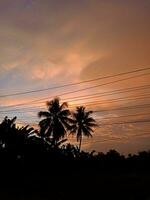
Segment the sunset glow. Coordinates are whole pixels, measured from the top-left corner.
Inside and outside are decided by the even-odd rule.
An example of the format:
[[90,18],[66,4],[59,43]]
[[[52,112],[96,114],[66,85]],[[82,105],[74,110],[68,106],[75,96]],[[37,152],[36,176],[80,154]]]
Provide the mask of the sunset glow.
[[123,153],[135,152],[150,148],[150,124],[145,120],[150,120],[150,106],[148,105],[150,101],[150,69],[129,74],[120,74],[150,67],[150,1],[130,0],[111,1],[91,0],[93,1],[79,0],[16,0],[1,0],[0,3],[0,117],[1,122],[5,116],[11,117],[17,116],[18,120],[18,125],[27,124],[36,127],[39,121],[37,113],[42,110],[46,110],[46,101],[51,100],[55,97],[59,97],[62,103],[67,101],[71,110],[80,105],[86,106],[88,110],[94,110],[93,114],[97,120],[99,125],[96,129],[92,139],[85,139],[83,142],[83,149],[88,150],[106,151],[109,149],[115,149]]

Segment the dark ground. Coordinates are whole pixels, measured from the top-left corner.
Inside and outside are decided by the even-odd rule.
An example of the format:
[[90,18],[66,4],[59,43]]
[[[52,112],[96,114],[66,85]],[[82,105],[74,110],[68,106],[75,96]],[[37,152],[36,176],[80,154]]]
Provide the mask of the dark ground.
[[[71,200],[89,199],[96,200],[98,199],[103,200],[107,199],[130,200],[150,200],[150,171],[147,170],[142,172],[135,169],[130,171],[113,169],[114,170],[99,170],[90,168],[82,169],[67,169],[61,170],[61,165],[51,169],[44,168],[36,170],[31,170],[24,168],[24,172],[21,170],[13,170],[8,172],[7,174],[2,172],[1,174],[0,193],[0,199],[5,200],[9,199],[12,200],[30,200],[34,199],[39,200],[66,200],[73,199]],[[12,168],[9,166],[9,170]]]

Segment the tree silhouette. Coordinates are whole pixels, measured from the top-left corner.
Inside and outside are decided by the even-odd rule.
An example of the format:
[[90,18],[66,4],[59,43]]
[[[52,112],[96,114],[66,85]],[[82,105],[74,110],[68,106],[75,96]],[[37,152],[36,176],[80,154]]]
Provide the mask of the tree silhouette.
[[15,117],[11,119],[10,119],[7,117],[6,116],[0,125],[0,144],[1,150],[6,152],[12,157],[16,157],[16,158],[20,157],[20,159],[27,149],[29,138],[32,138],[36,132],[32,127],[27,126],[19,128],[20,127],[16,127],[16,123],[15,123],[17,118]]
[[85,108],[86,107],[80,106],[82,107],[77,107],[75,112],[73,114],[73,124],[71,128],[71,134],[76,134],[77,140],[78,142],[79,140],[79,153],[81,149],[82,137],[84,136],[88,137],[92,137],[92,134],[90,133],[94,132],[93,127],[97,126],[96,123],[96,121],[90,116],[92,113],[92,111],[87,111],[86,113]]
[[0,141],[1,147],[5,148],[9,146],[11,145],[9,144],[12,144],[14,140],[14,137],[16,134],[17,129],[16,128],[15,122],[17,118],[15,117],[12,119],[8,119],[8,117],[6,116],[0,125]]
[[[39,122],[40,130],[40,136],[45,139],[49,142],[52,142],[50,143],[54,146],[56,146],[58,142],[59,144],[61,143],[60,140],[62,140],[65,136],[67,133],[67,131],[70,127],[71,118],[69,117],[71,114],[68,108],[67,108],[68,106],[66,102],[60,104],[60,102],[59,98],[56,98],[52,100],[47,102],[48,111],[40,111],[38,114],[38,116],[44,118]],[[65,139],[64,141],[66,141]]]

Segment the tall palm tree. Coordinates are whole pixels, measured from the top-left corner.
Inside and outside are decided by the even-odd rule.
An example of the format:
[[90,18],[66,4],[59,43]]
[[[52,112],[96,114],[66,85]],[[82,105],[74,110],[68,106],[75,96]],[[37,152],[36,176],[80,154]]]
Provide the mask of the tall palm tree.
[[47,102],[48,111],[40,111],[38,114],[38,116],[43,118],[39,123],[40,129],[40,133],[41,137],[48,139],[50,141],[55,145],[62,139],[64,138],[70,126],[69,123],[70,125],[71,118],[68,117],[71,115],[71,114],[68,108],[68,106],[66,102],[60,104],[60,102],[59,98],[56,98],[52,100]]
[[71,134],[76,134],[77,139],[77,143],[79,140],[79,153],[81,149],[82,137],[84,136],[88,137],[92,137],[92,132],[94,132],[93,128],[94,128],[96,125],[97,127],[96,122],[90,115],[92,114],[92,111],[85,111],[85,107],[81,106],[82,107],[77,107],[75,112],[73,114],[73,124],[71,128]]

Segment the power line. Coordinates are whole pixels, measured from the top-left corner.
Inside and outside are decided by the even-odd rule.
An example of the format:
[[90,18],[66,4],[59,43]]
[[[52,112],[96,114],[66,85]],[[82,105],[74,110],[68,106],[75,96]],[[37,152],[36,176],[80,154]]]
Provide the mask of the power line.
[[[146,94],[148,95],[144,95],[132,96],[134,97],[136,98],[131,98],[129,97],[133,97],[131,96],[124,98],[126,97],[124,97],[112,99],[104,100],[104,102],[100,101],[85,102],[79,104],[87,106],[91,105],[95,105],[96,106],[102,104],[111,103],[120,101],[118,102],[122,101],[133,100],[143,99],[150,98],[150,94]],[[71,107],[78,106],[78,104],[72,104],[74,105],[70,106]]]
[[[97,94],[95,95],[100,94],[99,97],[105,96],[109,96],[111,95],[123,93],[135,91],[139,90],[143,89],[141,90],[148,89],[150,86],[150,85],[144,85],[136,87],[131,87],[123,89],[115,90],[104,92],[94,93]],[[44,108],[39,106],[35,106],[34,105],[34,109],[32,105],[31,107],[25,107],[17,109],[14,110],[16,111],[24,109],[28,109],[29,111],[29,108],[33,108],[33,109],[30,110],[34,110],[36,109],[37,111],[37,108],[44,109]],[[92,97],[92,94],[91,95],[87,95],[75,96],[76,97],[62,99],[62,101],[67,99],[71,99],[76,98],[74,99],[79,98],[77,99],[79,100],[83,100],[81,99],[83,98],[79,99],[80,97],[84,97],[91,96],[90,98],[94,98],[94,94]],[[42,104],[46,102],[44,101],[40,101],[42,102],[35,102],[31,104],[37,104],[41,103],[39,104],[43,103]],[[13,109],[12,111],[14,111]]]
[[[101,143],[109,141],[113,141],[125,139],[128,139],[129,137],[115,138],[116,137],[112,138],[111,138],[103,140],[99,140],[87,142],[84,142],[81,144],[85,145],[83,144],[97,143]],[[150,135],[150,132],[143,132],[145,133],[131,135],[130,137],[134,137],[143,136]]]
[[54,97],[60,96],[64,96],[70,94],[72,94],[87,90],[100,87],[103,86],[112,84],[127,80],[134,78],[145,76],[149,75],[150,73],[143,73],[145,74],[141,74],[125,78],[124,79],[120,79],[113,81],[101,84],[100,84],[93,86],[77,90],[72,91],[70,92],[66,92],[61,94],[50,96],[48,99],[48,97],[43,98],[31,101],[32,102],[38,102],[42,100],[49,100],[49,98],[56,98]]
[[[101,121],[105,119],[113,120],[115,118],[129,117],[138,116],[143,116],[150,115],[150,113],[143,113],[141,114],[128,115],[118,116],[113,117],[115,116],[112,117],[102,118]],[[108,125],[112,125],[116,124],[114,125],[119,124],[134,123],[138,123],[147,122],[149,121],[145,121],[141,120],[143,121],[136,121],[122,122],[113,123],[105,124],[101,124],[102,126],[105,125],[103,126]],[[35,124],[37,122],[36,120]],[[19,117],[18,119],[20,119]],[[29,123],[30,125],[30,122]]]
[[[150,112],[146,113],[139,113],[128,115],[124,115],[118,116],[120,115],[107,117],[98,118],[94,119],[97,121],[98,120],[99,121],[107,119],[119,118],[126,117],[137,117],[150,115]],[[33,115],[32,118],[33,120]],[[19,118],[20,120],[20,117]],[[35,119],[35,118],[34,117],[34,119]]]
[[[150,85],[144,85],[146,86],[133,87],[121,89],[119,89],[111,91],[101,92],[96,93],[87,95],[75,96],[76,97],[62,99],[62,101],[69,100],[70,100],[70,99],[74,101],[78,101],[84,99],[95,97],[99,97],[113,95],[124,93],[129,92],[137,91],[143,89],[141,90],[149,89],[150,87]],[[85,98],[86,97],[88,98]]]
[[41,98],[41,99],[34,100],[24,103],[11,105],[7,106],[3,106],[3,108],[8,108],[12,107],[21,106],[29,104],[36,102],[38,102],[42,100],[49,100],[51,98],[55,98],[57,96],[62,96],[70,94],[72,94],[83,91],[96,88],[107,85],[116,83],[127,80],[138,77],[149,75],[150,73],[145,73],[147,74],[141,74],[133,76],[128,77],[126,78],[120,79],[113,81],[101,84],[100,84],[93,86],[77,90],[71,91],[72,92],[67,92],[53,96]]
[[[150,87],[150,85],[146,85],[144,88],[144,86],[136,87],[132,87],[132,91],[131,88],[122,89],[118,90],[109,91],[105,92],[100,92],[88,95],[74,96],[76,97],[61,99],[61,101],[70,100],[69,102],[81,101],[82,100],[96,98],[101,97],[105,97],[118,94],[124,93],[131,92],[139,90],[149,89]],[[40,101],[38,102],[34,102],[31,104],[42,104],[46,102],[44,101]],[[80,98],[80,97],[84,97],[85,98]],[[130,90],[127,90],[128,89]]]
[[149,123],[150,121],[149,119],[145,120],[141,120],[137,121],[139,120],[135,121],[131,121],[121,122],[110,123],[102,124],[98,124],[102,126],[113,125],[117,125],[126,124],[130,124],[143,123]]
[[[122,101],[131,101],[129,100],[133,101],[138,100],[149,98],[150,98],[150,94],[146,95],[141,95],[141,98],[139,94],[138,96],[132,96],[135,97],[136,98],[130,98],[131,96],[124,98],[125,97],[121,98],[110,99],[104,102],[100,101],[84,102],[80,105],[84,105],[85,107],[90,106],[95,106],[105,104],[112,103],[116,102],[115,103],[119,101],[119,102]],[[15,112],[21,111],[21,113],[24,113],[25,111],[24,110],[28,111],[27,112],[31,112],[36,111],[37,113],[37,108],[42,109],[46,109],[44,108],[37,107],[32,109],[28,108],[20,108],[9,110],[0,111],[0,113]],[[79,105],[77,104],[74,104],[68,108],[74,108]]]
[[[113,141],[116,140],[114,141],[118,140],[122,140],[124,138],[119,138],[113,137],[115,138],[111,138],[102,140],[91,141],[87,142],[82,142],[83,145],[95,143],[101,143],[109,141]],[[76,142],[72,142],[75,143],[77,144],[75,145],[79,144]]]
[[[130,115],[125,115],[117,116],[107,117],[96,119],[94,119],[98,122],[100,122],[104,120],[111,120],[121,118],[131,117],[135,117],[148,116],[146,115],[150,116],[150,113],[139,113]],[[20,119],[23,119],[19,117],[18,118],[20,122]],[[38,124],[38,121],[33,122],[36,123],[37,122]],[[22,120],[28,120],[26,119],[22,118],[24,119]],[[37,118],[33,118],[31,119],[35,119]]]
[[[70,98],[71,97],[67,98],[61,99],[61,101],[69,100],[76,101],[82,100],[82,97],[87,97],[89,98],[100,97],[114,95],[128,92],[137,91],[143,89],[141,90],[149,89],[150,87],[150,85],[142,85],[144,86],[133,87],[121,89],[114,90],[110,91],[103,92],[93,93],[95,94],[84,95],[74,96]],[[40,101],[31,103],[32,104],[46,103],[44,102],[46,101]],[[86,99],[88,98],[83,98],[83,100]]]
[[[92,94],[86,95],[76,96],[74,97],[61,99],[61,101],[69,100],[69,102],[81,101],[82,100],[95,98],[108,96],[119,94],[124,93],[136,91],[143,89],[141,90],[149,89],[150,87],[150,85],[144,85],[146,86],[142,86],[136,87],[128,88],[116,90],[104,92],[100,92]],[[45,101],[40,101],[38,102],[31,103],[34,104],[45,103]]]
[[[125,115],[118,116],[106,117],[98,119],[98,121],[107,119],[111,120],[115,118],[115,119],[118,118],[131,117],[137,117],[150,115],[150,113],[141,113],[139,114]],[[97,122],[97,119],[96,120]]]
[[87,80],[74,83],[71,83],[57,86],[46,88],[45,89],[31,90],[23,92],[19,92],[13,93],[8,94],[0,95],[0,99],[1,98],[12,96],[24,95],[27,94],[41,92],[50,90],[57,89],[67,87],[81,84],[86,83],[88,83],[96,81],[105,79],[110,78],[112,78],[124,75],[135,73],[148,70],[150,69],[150,67],[146,67],[148,68],[143,68],[130,71],[116,74],[114,75],[110,75],[102,77],[94,78],[96,79],[91,79]]
[[[96,106],[102,104],[109,103],[124,101],[143,99],[150,98],[150,94],[140,94],[142,95],[134,96],[136,95],[132,96],[132,95],[125,97],[121,97],[113,99],[104,100],[102,101],[98,101],[84,102],[80,103],[81,105],[88,106],[94,105]],[[37,111],[37,108],[41,109],[45,109],[44,108],[40,108],[38,105],[37,107],[32,108],[34,109],[29,109],[33,107],[20,108],[9,110],[4,110],[0,111],[0,113],[13,112],[19,111],[21,110],[33,111]],[[78,106],[78,104],[72,104],[72,105],[68,107],[73,108],[76,106]],[[23,112],[25,111],[21,111]]]
[[[83,99],[79,97],[85,97],[94,98],[94,96],[97,97],[109,96],[118,94],[130,92],[134,91],[149,89],[150,87],[150,85],[143,85],[141,86],[135,87],[131,87],[122,89],[112,90],[113,91],[100,92],[88,95],[74,96],[72,98],[68,98],[62,99],[62,101],[72,99],[76,99],[74,100],[72,101],[78,101]],[[30,105],[33,104],[39,104],[43,103],[42,104],[46,102],[44,101],[41,101],[37,102],[30,103]],[[39,105],[38,107],[34,106],[34,108],[39,108]],[[83,98],[86,99],[88,98]],[[32,105],[31,108],[33,107]],[[28,108],[30,108],[29,106]]]
[[116,108],[108,109],[96,110],[92,111],[96,113],[103,112],[115,111],[122,110],[127,110],[134,109],[145,108],[149,108],[150,106],[150,104],[137,104],[139,105],[132,106],[128,106]]

